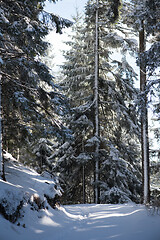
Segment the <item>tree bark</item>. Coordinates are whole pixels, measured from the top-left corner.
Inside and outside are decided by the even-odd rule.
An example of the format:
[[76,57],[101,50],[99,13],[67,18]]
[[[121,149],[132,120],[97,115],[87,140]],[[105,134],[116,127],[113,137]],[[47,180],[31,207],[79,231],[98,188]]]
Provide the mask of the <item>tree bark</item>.
[[100,195],[100,190],[98,185],[99,179],[99,140],[98,142],[99,138],[99,93],[98,89],[99,75],[99,37],[98,16],[98,10],[99,0],[96,1],[97,6],[96,11],[95,32],[95,81],[94,92],[95,110],[95,136],[97,140],[95,144],[95,203],[97,203],[98,204],[100,200],[99,201]]
[[140,89],[142,97],[141,102],[141,144],[142,164],[142,174],[143,194],[143,203],[145,204],[149,203],[150,199],[150,183],[149,164],[149,147],[148,128],[148,115],[147,102],[146,83],[146,66],[144,58],[142,54],[145,52],[145,44],[146,46],[145,39],[145,35],[144,24],[142,20],[141,25],[141,29],[139,32],[139,43],[140,63]]
[[2,177],[3,173],[3,169],[2,165],[3,167],[3,163],[2,148],[2,113],[1,98],[1,86],[2,82],[1,78],[2,80],[2,75],[0,75],[0,176]]
[[2,75],[0,75],[0,176],[5,182],[6,180],[5,176],[4,161],[3,155],[2,142],[2,105],[1,101],[2,93]]
[[[82,170],[82,182],[83,190],[82,188],[83,194],[83,204],[87,203],[86,202],[86,189],[85,174],[85,163],[83,163]],[[82,152],[84,152],[84,148],[83,135],[82,138]]]
[[82,168],[83,174],[82,172],[83,176],[82,174],[83,180],[83,204],[87,203],[86,202],[86,196],[85,191],[86,193],[85,184],[85,166],[84,164]]

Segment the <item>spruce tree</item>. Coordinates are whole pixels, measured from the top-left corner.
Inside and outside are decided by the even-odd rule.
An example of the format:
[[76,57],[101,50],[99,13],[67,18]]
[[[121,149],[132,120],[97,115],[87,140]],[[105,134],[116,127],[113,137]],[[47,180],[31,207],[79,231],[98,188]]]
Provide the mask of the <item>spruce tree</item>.
[[[77,10],[77,15],[73,19],[75,23],[72,28],[73,40],[67,43],[72,48],[65,53],[66,63],[61,67],[63,68],[64,80],[62,84],[62,87],[69,98],[70,106],[71,110],[69,115],[65,116],[64,120],[67,124],[68,128],[70,129],[72,134],[72,138],[68,139],[64,139],[61,147],[54,153],[52,157],[56,159],[55,172],[58,170],[61,183],[64,190],[63,199],[66,202],[79,202],[83,203],[88,202],[93,202],[93,188],[91,187],[91,183],[94,179],[91,174],[94,170],[94,166],[91,160],[91,152],[87,151],[85,147],[86,141],[86,136],[92,136],[93,128],[93,124],[91,120],[91,110],[90,108],[91,100],[93,96],[89,94],[88,88],[85,87],[87,83],[86,76],[89,72],[88,66],[85,63],[85,58],[82,51],[84,42],[82,41],[84,33],[82,31],[82,17]],[[63,150],[66,145],[68,146],[65,150],[65,155]],[[76,94],[72,94],[75,90]]]
[[[124,5],[125,9],[123,13],[126,18],[125,23],[139,33],[139,54],[138,63],[140,67],[140,87],[141,95],[140,99],[141,101],[140,105],[141,113],[141,145],[142,165],[143,171],[142,169],[143,177],[143,200],[145,204],[149,202],[150,196],[150,184],[149,177],[150,179],[149,167],[150,163],[149,162],[149,154],[148,131],[148,108],[149,104],[148,99],[148,93],[151,94],[155,92],[153,86],[160,82],[156,76],[156,70],[159,64],[160,58],[159,49],[158,51],[159,42],[158,38],[159,34],[159,1],[155,0],[151,1],[147,0],[145,1],[132,1],[129,3],[124,1]],[[146,50],[146,44],[148,38],[152,39],[152,43],[148,50]]]
[[41,55],[43,55],[47,49],[48,45],[44,40],[50,29],[56,28],[57,32],[62,32],[62,26],[69,26],[71,22],[63,19],[52,14],[49,14],[44,11],[44,0],[37,1],[20,1],[8,0],[6,1],[0,0],[0,36],[1,62],[3,62],[0,73],[2,76],[1,80],[2,92],[3,122],[3,147],[7,150],[14,154],[15,149],[25,146],[30,142],[37,138],[43,137],[58,136],[63,132],[61,122],[59,119],[59,112],[58,108],[61,108],[62,104],[65,100],[61,95],[58,87],[54,83],[54,79],[46,65],[41,62]]
[[[94,98],[95,82],[95,18],[97,7],[96,1],[88,1],[85,14],[85,22],[80,32],[80,28],[70,44],[72,48],[66,54],[66,62],[63,67],[64,77],[64,88],[67,94],[71,99],[71,106],[73,106],[73,115],[71,115],[70,127],[72,130],[76,140],[79,139],[79,144],[74,145],[74,158],[81,159],[81,165],[86,159],[85,172],[85,177],[86,193],[90,194],[91,202],[110,202],[114,203],[127,201],[130,199],[136,201],[141,189],[141,187],[137,145],[139,131],[139,127],[136,110],[134,106],[134,102],[137,96],[137,92],[132,85],[136,76],[133,69],[127,62],[125,55],[130,46],[132,41],[130,41],[117,34],[116,29],[112,23],[115,15],[110,13],[113,5],[109,2],[99,1],[99,17],[98,21],[99,41],[98,53],[99,63],[98,69],[99,73],[98,80],[98,101],[99,123],[99,137],[95,136],[95,96]],[[112,50],[116,48],[123,50],[124,54],[122,60],[112,60]],[[99,168],[98,173],[100,179],[95,179],[95,159],[98,157]],[[97,187],[101,190],[99,199],[95,199],[94,191]],[[99,144],[98,156],[95,151],[95,144]],[[56,164],[62,163],[66,160],[65,155],[62,162],[62,158]],[[68,157],[72,167],[78,165],[72,165],[72,159]],[[76,187],[83,186],[82,180]],[[65,177],[63,174],[63,182],[65,182]],[[85,171],[78,171],[82,174]],[[72,184],[69,189],[72,190]],[[78,127],[77,123],[81,123]],[[74,172],[74,167],[71,171]]]

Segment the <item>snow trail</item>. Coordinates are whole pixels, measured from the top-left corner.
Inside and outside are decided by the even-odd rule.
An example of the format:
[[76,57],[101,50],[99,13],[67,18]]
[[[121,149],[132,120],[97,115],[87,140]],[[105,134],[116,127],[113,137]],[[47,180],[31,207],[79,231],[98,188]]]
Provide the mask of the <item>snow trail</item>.
[[[46,201],[46,209],[34,210],[30,204],[26,201],[21,210],[21,216],[14,225],[6,220],[0,214],[0,240],[70,240],[131,240],[160,240],[160,215],[149,215],[144,205],[137,205],[133,203],[113,205],[114,204],[94,204],[72,205],[62,206],[56,210],[51,208]],[[45,179],[34,171],[23,166],[13,159],[13,161],[10,160],[6,164],[6,172],[7,182],[0,180],[0,199],[3,200],[4,195],[8,200],[8,207],[11,206],[10,210],[12,211],[19,203],[24,194],[28,194],[26,197],[36,193],[43,199],[45,193],[53,196],[58,192],[54,188],[54,181],[51,179]]]
[[[17,226],[8,222],[0,217],[0,228],[2,231],[2,235],[1,240],[41,240],[78,240],[107,240],[111,239],[118,240],[160,240],[160,227],[159,229],[160,216],[149,216],[144,206],[132,204],[114,205],[97,205],[95,204],[91,205],[85,204],[87,205],[79,205],[63,206],[58,210],[54,210],[50,208],[47,210],[35,211],[31,211],[29,207],[26,206],[24,219],[20,219],[20,226]],[[25,228],[22,227],[25,222]]]

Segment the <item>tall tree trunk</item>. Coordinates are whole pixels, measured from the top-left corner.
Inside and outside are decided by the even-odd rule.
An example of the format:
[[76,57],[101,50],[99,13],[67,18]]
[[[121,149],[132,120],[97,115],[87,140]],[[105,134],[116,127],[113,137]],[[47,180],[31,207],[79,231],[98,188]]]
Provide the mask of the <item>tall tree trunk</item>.
[[85,184],[85,165],[83,165],[82,169],[83,173],[82,171],[83,185],[83,204],[87,203],[86,202],[86,192],[85,194],[86,190],[85,187],[86,189]]
[[1,82],[2,76],[1,74],[0,77],[0,175],[2,178],[3,172],[3,166],[2,168],[3,163],[2,148],[2,113],[1,98],[1,88],[2,80]]
[[141,29],[139,33],[139,42],[140,62],[140,90],[143,97],[142,96],[141,105],[141,142],[142,162],[142,172],[143,180],[142,178],[143,188],[143,200],[144,204],[145,204],[149,203],[150,199],[150,183],[149,164],[149,147],[148,128],[148,115],[147,102],[146,83],[146,66],[144,58],[142,55],[145,51],[145,45],[146,45],[145,41],[145,37],[144,24],[142,20],[141,25]]
[[[86,202],[86,189],[85,174],[85,163],[83,163],[82,170],[82,179],[83,193],[83,204],[87,203]],[[82,138],[82,152],[84,152],[84,146],[83,135]]]
[[99,139],[99,93],[98,89],[99,75],[99,34],[98,17],[98,11],[99,0],[96,1],[97,6],[96,13],[95,31],[96,36],[95,39],[95,81],[94,92],[95,110],[95,136],[97,139],[95,146],[95,203],[99,203],[100,194],[99,185],[98,187],[99,177]]
[[1,102],[2,90],[2,75],[0,75],[0,176],[4,181],[6,180],[5,177],[4,162],[3,154],[2,145],[2,106]]
[[17,161],[19,161],[20,155],[20,150],[21,149],[17,148]]

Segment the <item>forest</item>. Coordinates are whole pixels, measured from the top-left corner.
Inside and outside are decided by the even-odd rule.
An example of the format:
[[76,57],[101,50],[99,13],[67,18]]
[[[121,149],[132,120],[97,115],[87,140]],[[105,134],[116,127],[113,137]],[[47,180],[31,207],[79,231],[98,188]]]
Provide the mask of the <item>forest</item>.
[[[0,0],[0,168],[1,182],[8,182],[7,166],[8,162],[7,154],[11,154],[17,161],[25,166],[35,170],[38,174],[50,176],[56,183],[56,188],[61,189],[59,200],[62,204],[120,204],[129,202],[151,204],[158,199],[160,204],[160,184],[159,180],[160,158],[160,64],[160,0],[88,0],[85,8],[84,17],[77,11],[72,21],[45,11],[45,0]],[[65,62],[61,66],[61,70],[58,77],[52,74],[52,59],[51,54],[52,48],[45,38],[51,30],[62,35],[64,28],[72,28],[72,35],[67,43],[69,50],[64,51]],[[0,202],[0,211],[5,210]],[[55,4],[55,0],[49,0]]]

